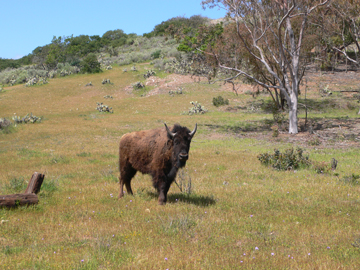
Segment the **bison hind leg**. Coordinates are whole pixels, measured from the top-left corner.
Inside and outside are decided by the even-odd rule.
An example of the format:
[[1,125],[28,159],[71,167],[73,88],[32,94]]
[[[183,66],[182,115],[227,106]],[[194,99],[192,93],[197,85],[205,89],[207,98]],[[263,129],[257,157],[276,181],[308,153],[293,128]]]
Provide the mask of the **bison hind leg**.
[[119,181],[120,185],[120,189],[119,198],[122,198],[124,194],[124,193],[123,189],[124,183],[128,194],[129,194],[133,195],[133,192],[131,188],[131,179],[133,178],[137,171],[131,167],[129,169],[129,166],[126,170],[121,168],[120,173]]

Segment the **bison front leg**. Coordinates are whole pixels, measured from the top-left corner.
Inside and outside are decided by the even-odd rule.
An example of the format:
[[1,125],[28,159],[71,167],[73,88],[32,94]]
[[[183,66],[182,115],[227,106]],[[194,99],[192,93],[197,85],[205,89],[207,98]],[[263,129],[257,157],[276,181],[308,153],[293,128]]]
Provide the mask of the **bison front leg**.
[[170,184],[165,182],[163,182],[159,187],[159,191],[158,204],[161,205],[165,205],[167,201],[167,194],[170,187]]

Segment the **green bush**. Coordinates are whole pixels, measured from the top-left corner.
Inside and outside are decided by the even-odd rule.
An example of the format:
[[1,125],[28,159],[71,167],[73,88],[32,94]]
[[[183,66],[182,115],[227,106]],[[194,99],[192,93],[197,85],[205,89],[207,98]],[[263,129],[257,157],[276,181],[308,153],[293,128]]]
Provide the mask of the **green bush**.
[[80,64],[82,74],[83,73],[98,73],[102,72],[101,68],[101,64],[99,63],[95,54],[91,53],[90,53],[82,60]]
[[295,152],[293,148],[287,149],[282,154],[279,150],[275,149],[273,154],[266,153],[260,154],[258,156],[259,161],[264,165],[270,166],[277,170],[292,170],[297,169],[301,167],[307,167],[311,165],[311,162],[309,161],[308,156],[303,156],[303,150],[298,147]]
[[154,59],[156,59],[160,57],[161,51],[162,50],[157,50],[151,54],[151,58]]
[[229,100],[227,99],[225,99],[221,96],[217,96],[219,97],[214,97],[213,100],[213,105],[217,107],[225,105],[229,105]]

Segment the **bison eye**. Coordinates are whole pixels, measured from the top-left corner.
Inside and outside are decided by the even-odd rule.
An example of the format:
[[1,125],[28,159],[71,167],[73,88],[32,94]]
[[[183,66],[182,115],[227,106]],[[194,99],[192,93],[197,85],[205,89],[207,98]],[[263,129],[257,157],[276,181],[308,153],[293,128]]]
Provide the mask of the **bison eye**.
[[175,146],[176,145],[180,145],[178,144],[180,143],[178,139],[176,138],[174,141]]

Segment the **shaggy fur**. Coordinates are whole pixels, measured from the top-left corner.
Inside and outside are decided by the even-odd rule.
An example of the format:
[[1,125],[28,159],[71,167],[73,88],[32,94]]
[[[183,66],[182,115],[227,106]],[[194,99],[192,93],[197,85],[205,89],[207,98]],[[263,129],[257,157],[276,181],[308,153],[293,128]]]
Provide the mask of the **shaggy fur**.
[[[138,170],[144,174],[151,174],[153,185],[159,193],[159,204],[165,204],[167,200],[167,193],[176,176],[178,169],[185,166],[190,148],[190,144],[192,137],[188,128],[175,124],[170,133],[166,130],[166,127],[150,130],[134,132],[123,135],[120,141],[119,154],[119,161],[120,175],[119,179],[120,185],[120,191],[119,198],[123,197],[123,185],[125,184],[128,193],[133,194],[131,187],[131,180]],[[173,137],[171,133],[176,133]],[[194,130],[196,133],[196,126]]]

